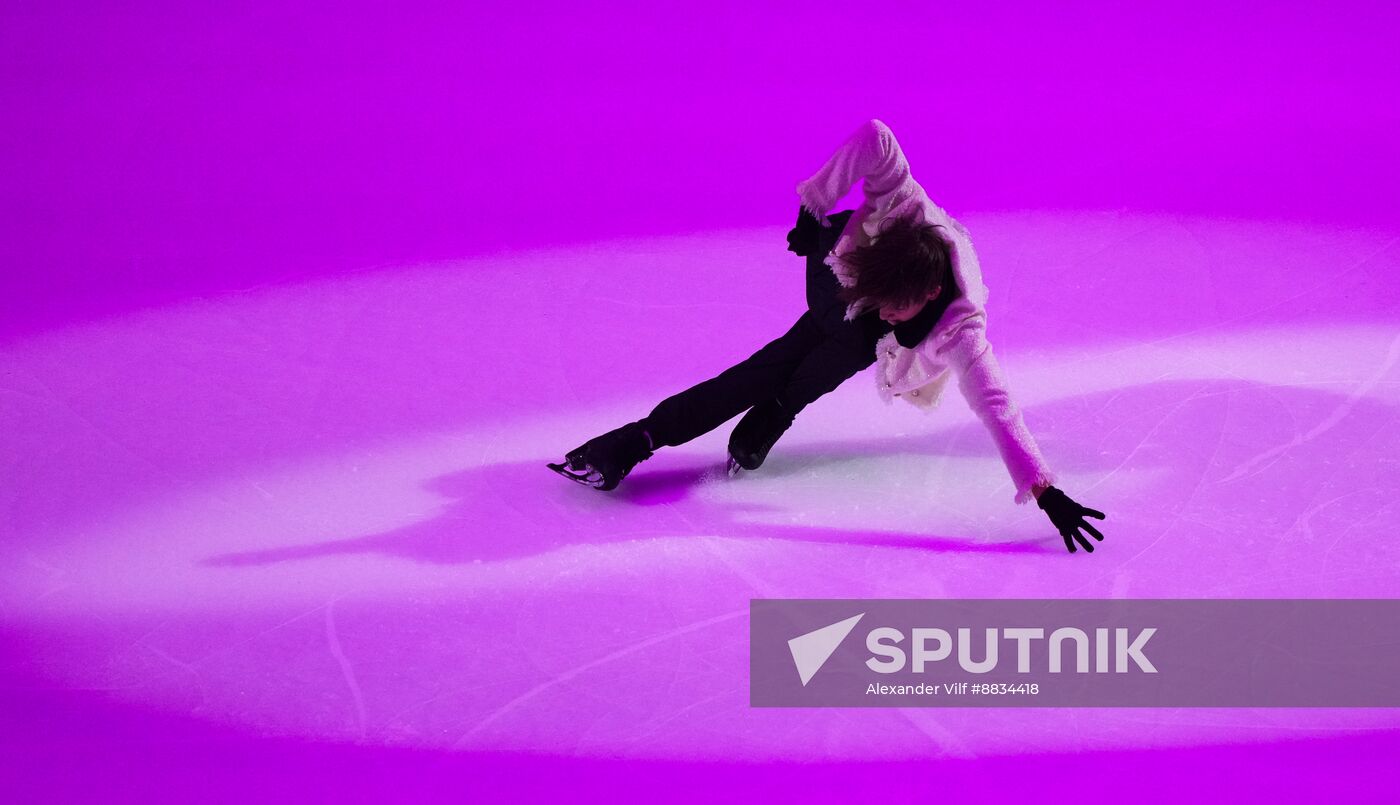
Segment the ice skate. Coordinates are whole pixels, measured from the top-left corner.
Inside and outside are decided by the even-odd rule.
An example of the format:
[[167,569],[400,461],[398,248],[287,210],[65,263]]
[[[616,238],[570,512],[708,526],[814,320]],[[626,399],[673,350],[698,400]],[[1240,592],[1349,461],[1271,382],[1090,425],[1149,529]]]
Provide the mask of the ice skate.
[[614,490],[634,467],[654,454],[651,439],[638,422],[633,422],[595,438],[567,453],[563,463],[548,463],[546,467],[571,480],[604,491]]
[[727,458],[726,468],[727,476],[731,478],[743,471],[743,468],[732,455]]
[[728,447],[729,459],[727,466],[728,473],[731,478],[741,470],[756,470],[763,464],[772,448],[791,425],[795,415],[774,398],[753,407],[744,415],[731,434]]

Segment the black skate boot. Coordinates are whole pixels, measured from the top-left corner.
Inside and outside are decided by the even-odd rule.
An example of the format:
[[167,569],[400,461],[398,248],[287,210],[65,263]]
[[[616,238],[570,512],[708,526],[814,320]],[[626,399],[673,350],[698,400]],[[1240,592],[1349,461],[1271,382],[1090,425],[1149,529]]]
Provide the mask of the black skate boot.
[[731,477],[741,470],[756,470],[762,465],[772,448],[794,421],[795,413],[781,404],[777,399],[769,399],[753,407],[744,415],[731,434],[728,447],[729,457],[727,469]]
[[564,463],[546,465],[552,470],[572,480],[605,491],[615,489],[635,465],[651,457],[654,453],[650,438],[638,422],[633,422],[595,438],[566,454]]

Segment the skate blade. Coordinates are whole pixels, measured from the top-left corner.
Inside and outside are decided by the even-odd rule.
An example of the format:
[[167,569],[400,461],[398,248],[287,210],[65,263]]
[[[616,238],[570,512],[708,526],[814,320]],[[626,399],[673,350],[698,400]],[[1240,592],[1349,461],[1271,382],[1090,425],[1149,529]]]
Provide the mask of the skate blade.
[[741,472],[743,471],[743,467],[731,456],[727,461],[726,469],[728,477],[733,478]]
[[573,471],[565,463],[547,463],[547,467],[562,476],[583,485],[598,488],[603,482],[602,476],[586,464],[584,471]]

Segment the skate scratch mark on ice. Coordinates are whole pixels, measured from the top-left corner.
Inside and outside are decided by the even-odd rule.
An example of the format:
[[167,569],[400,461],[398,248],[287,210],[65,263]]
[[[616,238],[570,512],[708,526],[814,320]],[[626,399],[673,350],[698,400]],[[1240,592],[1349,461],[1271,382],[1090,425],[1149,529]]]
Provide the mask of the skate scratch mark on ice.
[[[1283,548],[1285,539],[1300,533],[1306,542],[1311,543],[1317,539],[1311,524],[1312,518],[1323,510],[1344,499],[1358,495],[1372,493],[1386,494],[1380,487],[1370,487],[1346,492],[1321,503],[1316,503],[1321,487],[1320,482],[1306,501],[1307,508],[1284,533],[1270,554],[1270,559]],[[1323,557],[1322,564],[1323,571],[1319,576],[1325,576],[1331,553],[1341,538],[1349,534],[1353,529],[1362,525],[1363,521],[1354,520],[1347,527],[1331,541]]]
[[[717,550],[711,538],[704,538],[701,543],[703,548],[725,565],[737,576],[763,597],[774,598],[783,597],[780,593],[751,572],[735,562],[727,552]],[[706,531],[683,510],[668,503],[667,507],[689,525],[693,534],[698,535],[702,534]]]
[[[1219,597],[1238,597],[1238,593],[1249,589],[1271,585],[1277,585],[1291,597],[1296,597],[1301,584],[1315,583],[1328,589],[1335,589],[1339,586],[1353,586],[1356,582],[1377,581],[1392,582],[1395,573],[1379,570],[1371,571],[1340,571],[1324,573],[1309,572],[1305,575],[1257,577],[1247,581],[1234,582],[1229,585],[1218,588],[1219,594],[1214,593],[1200,596],[1204,598]],[[1384,592],[1375,597],[1394,597],[1392,592]],[[1393,584],[1386,586],[1393,588]]]
[[1378,491],[1376,487],[1369,487],[1365,489],[1347,492],[1320,503],[1315,503],[1316,493],[1309,501],[1310,506],[1296,518],[1294,524],[1284,532],[1283,537],[1291,537],[1296,534],[1301,536],[1304,541],[1312,542],[1317,538],[1311,526],[1312,518],[1320,512],[1341,500],[1365,492]]
[[1226,319],[1146,341],[1135,341],[1114,349],[1083,354],[1064,362],[1065,367],[1093,360],[1097,361],[1130,352],[1135,349],[1160,345],[1223,329],[1233,324],[1285,306],[1302,299],[1308,298],[1325,289],[1335,287],[1340,279],[1352,273],[1400,242],[1400,236],[1396,236],[1370,254],[1359,259],[1340,273],[1329,277],[1291,296],[1266,306]]
[[[965,758],[976,757],[975,753],[953,732],[939,724],[933,716],[925,712],[900,708],[899,714],[921,732],[936,742],[949,756]],[[766,598],[779,598],[784,597],[780,591],[737,563],[725,552],[717,550],[713,539],[705,539],[703,543],[705,549],[714,555],[752,588]],[[914,716],[915,712],[920,716],[917,720]]]
[[1347,416],[1358,400],[1366,396],[1395,365],[1400,358],[1400,334],[1391,341],[1386,358],[1381,367],[1365,380],[1320,423],[1307,432],[1257,455],[1236,467],[1232,473],[1223,479],[1222,483],[1257,474],[1268,468],[1290,450],[1312,440],[1333,428]]
[[404,717],[411,713],[417,713],[430,705],[447,697],[464,693],[470,693],[495,687],[493,683],[483,683],[478,685],[463,687],[455,687],[450,690],[443,691],[424,700],[416,702],[397,711],[384,722],[387,728],[403,728],[404,724]]
[[[302,411],[317,411],[322,401],[331,367],[336,358],[344,354],[344,344],[352,326],[361,323],[370,304],[370,297],[365,297],[348,315],[343,312],[331,318],[339,327],[329,343],[321,342],[323,357],[317,367],[320,371],[313,375],[315,382],[308,400],[303,404]],[[257,328],[248,324],[248,330],[257,332]],[[320,330],[317,334],[324,340],[324,331]]]
[[[75,586],[76,582],[66,581],[65,577],[69,575],[67,569],[45,562],[40,556],[27,551],[24,556],[25,563],[46,573],[47,577],[42,580],[48,587],[45,591],[35,596],[35,600],[42,600],[52,595]],[[3,611],[7,617],[10,613],[8,606]]]
[[499,440],[500,434],[500,430],[494,430],[489,439],[483,444],[477,466],[482,467],[486,466],[488,456],[490,452],[495,446]]
[[714,545],[712,538],[704,538],[702,544],[705,550],[710,553],[726,566],[757,593],[766,598],[779,598],[783,597],[778,590],[753,573],[736,562],[727,552],[718,550]]
[[307,611],[292,617],[256,634],[214,650],[197,660],[196,664],[206,662],[211,658],[248,644],[264,636],[272,633],[286,626],[315,614],[323,609],[323,605],[319,605]]
[[[1123,572],[1123,568],[1156,546],[1175,526],[1186,518],[1191,510],[1190,506],[1205,485],[1205,473],[1201,472],[1194,486],[1171,519],[1159,529],[1157,536],[1149,543],[1121,562],[1114,568],[1101,573],[1066,593],[1066,598],[1097,583],[1111,575]],[[1223,427],[1218,431],[1216,442],[1208,459],[1204,464],[1205,467],[1213,466],[1224,442],[1225,431]],[[1166,419],[1164,417],[1129,454],[1130,458]],[[1177,409],[1200,396],[1194,394],[1178,404]],[[1093,489],[1107,480],[1106,476],[1087,488]],[[1231,398],[1227,397],[1226,417],[1230,414],[1228,403]]]
[[[1127,393],[1130,387],[1124,386],[1117,389],[1099,408],[1096,414],[1101,414],[1106,410],[1120,397]],[[1170,369],[1144,381],[1138,385],[1150,385],[1155,384],[1162,380],[1175,374],[1176,369]]]
[[749,615],[749,608],[745,607],[656,635],[559,674],[550,679],[535,686],[509,701],[486,716],[456,741],[453,748],[462,749],[468,746],[471,738],[498,719],[539,694],[570,680],[594,668],[643,650],[659,643],[720,623]]
[[[1362,526],[1371,526],[1376,520],[1380,519],[1378,515],[1372,515],[1366,518],[1355,518],[1344,528],[1333,537],[1323,555],[1321,563],[1321,571],[1323,575],[1328,574],[1333,551],[1344,539],[1348,539],[1353,531]],[[1379,529],[1384,529],[1384,525],[1380,525]]]
[[[1115,713],[1111,721],[1118,725],[1145,725],[1158,726],[1167,725],[1182,728],[1225,728],[1257,731],[1266,734],[1279,730],[1288,730],[1304,734],[1356,734],[1373,732],[1381,728],[1370,724],[1355,726],[1337,726],[1315,723],[1289,724],[1272,721],[1261,723],[1250,720],[1253,716],[1248,713],[1237,715],[1226,712],[1199,716],[1182,711],[1173,711],[1170,719],[1130,715],[1130,710],[1119,714]],[[1171,740],[1173,745],[1193,745],[1197,740],[1182,736]]]
[[695,701],[680,709],[660,719],[655,719],[642,731],[634,735],[629,742],[633,744],[649,737],[662,727],[668,724],[692,710],[726,696],[730,695],[732,691],[728,690],[722,690],[719,692]]
[[109,431],[101,427],[91,418],[78,410],[73,401],[60,394],[49,384],[26,366],[15,367],[27,375],[47,393],[49,398],[78,422],[86,426],[97,436],[135,460],[144,463],[148,468],[162,469],[161,463],[140,452],[112,435]]
[[1133,425],[1137,420],[1165,409],[1171,409],[1168,416],[1175,414],[1185,402],[1218,396],[1225,396],[1238,393],[1238,389],[1228,389],[1221,391],[1206,392],[1202,391],[1194,391],[1188,399],[1184,401],[1178,400],[1135,409],[1132,418],[1124,419],[1102,433],[1098,440],[1100,446],[1120,431]]
[[176,658],[158,647],[145,642],[143,638],[137,642],[143,647],[164,660],[186,671],[193,677],[201,695],[201,701],[200,708],[207,707],[209,699],[202,675],[197,667]]
[[899,708],[898,713],[918,730],[931,739],[942,749],[947,756],[966,759],[976,758],[977,754],[954,732],[943,726],[936,715],[923,709]]
[[355,705],[359,737],[363,741],[367,738],[365,709],[360,688],[357,682],[353,667],[344,652],[338,638],[333,612],[336,599],[332,599],[325,607],[325,620],[327,641],[331,653],[339,664]]
[[[1196,392],[1171,406],[1171,410],[1154,425],[1124,457],[1121,461],[1098,480],[1090,484],[1085,488],[1086,492],[1091,491],[1106,483],[1117,473],[1126,466],[1133,457],[1163,426],[1170,419],[1186,405],[1200,398],[1208,396],[1214,396],[1214,393]],[[1117,426],[1112,430],[1117,430],[1121,426]]]

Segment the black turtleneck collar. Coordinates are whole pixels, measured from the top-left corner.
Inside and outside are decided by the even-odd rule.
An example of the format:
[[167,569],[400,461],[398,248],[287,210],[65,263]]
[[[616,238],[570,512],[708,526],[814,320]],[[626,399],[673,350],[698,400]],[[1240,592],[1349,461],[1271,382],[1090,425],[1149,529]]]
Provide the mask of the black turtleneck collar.
[[950,275],[949,280],[938,297],[931,301],[915,316],[907,321],[896,324],[893,328],[897,342],[904,348],[914,348],[927,337],[948,307],[960,294],[957,284]]

